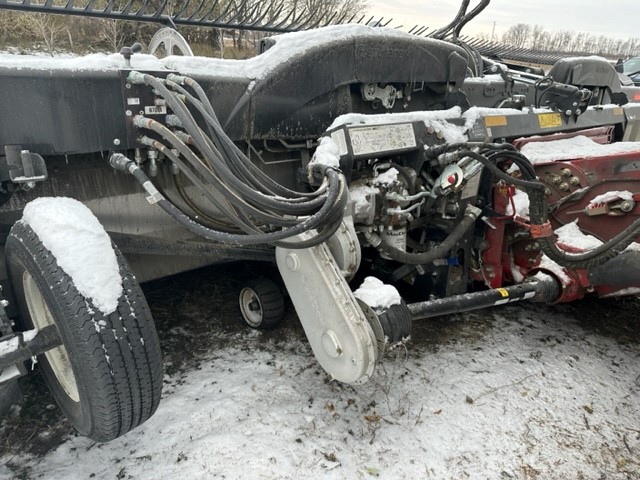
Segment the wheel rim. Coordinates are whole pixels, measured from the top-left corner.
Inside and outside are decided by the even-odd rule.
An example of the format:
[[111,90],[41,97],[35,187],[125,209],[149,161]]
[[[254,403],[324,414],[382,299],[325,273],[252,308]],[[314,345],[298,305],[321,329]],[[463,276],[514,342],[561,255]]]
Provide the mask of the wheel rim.
[[[52,315],[35,281],[28,271],[23,273],[23,285],[27,307],[35,328],[39,330],[51,325],[55,325]],[[45,355],[50,366],[60,385],[67,395],[75,402],[79,402],[79,394],[77,386],[66,348],[62,345],[46,352]]]
[[240,294],[240,306],[241,312],[246,322],[252,327],[257,327],[261,325],[263,318],[263,311],[258,297],[253,289],[249,288],[243,288]]

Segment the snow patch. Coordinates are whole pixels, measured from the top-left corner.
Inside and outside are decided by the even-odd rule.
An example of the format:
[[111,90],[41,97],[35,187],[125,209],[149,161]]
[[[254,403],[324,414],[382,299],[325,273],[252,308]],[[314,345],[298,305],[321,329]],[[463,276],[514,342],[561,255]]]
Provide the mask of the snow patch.
[[521,152],[534,164],[579,158],[584,158],[631,153],[640,153],[640,142],[620,142],[602,145],[585,136],[581,135],[571,138],[539,142],[532,142],[528,143],[522,147]]
[[390,185],[397,182],[399,171],[395,168],[391,168],[386,171],[376,176],[374,180],[374,185],[379,185],[381,186]]
[[354,205],[354,215],[357,216],[361,214],[367,215],[372,202],[369,199],[379,193],[379,189],[366,185],[358,185],[350,188],[350,197]]
[[394,29],[369,27],[362,25],[335,25],[322,28],[300,32],[294,32],[272,37],[276,44],[260,55],[248,59],[240,60],[216,59],[204,57],[195,57],[173,56],[167,57],[161,60],[168,69],[177,70],[184,74],[193,74],[255,80],[263,78],[280,65],[290,62],[296,57],[319,45],[352,39],[363,36],[373,36],[382,39],[386,37],[399,37],[410,38],[415,41],[416,37]]
[[565,285],[569,285],[572,281],[564,268],[551,259],[545,254],[543,253],[541,257],[540,262],[537,268],[543,269],[553,274]]
[[633,200],[633,194],[628,191],[610,191],[603,194],[597,196],[590,200],[588,207],[591,207],[599,204],[606,203],[619,200]]
[[599,247],[603,242],[594,236],[583,233],[580,229],[576,219],[575,221],[564,225],[553,232],[557,235],[557,241],[565,245],[586,251]]
[[334,168],[340,168],[340,161],[339,148],[338,146],[331,137],[323,137],[320,141],[320,143],[315,152],[311,161],[311,164],[318,164]]
[[[118,53],[111,54],[97,53],[78,57],[69,57],[33,55],[22,55],[0,54],[0,67],[9,68],[16,70],[75,71],[116,71],[124,68],[124,58]],[[140,54],[134,54],[131,60],[131,67],[140,70],[166,70],[165,66],[159,59],[152,55]]]
[[389,308],[394,305],[399,305],[402,301],[399,293],[394,286],[385,284],[380,280],[375,277],[369,276],[364,281],[360,287],[354,292],[354,296],[366,304],[376,312],[381,312]]
[[38,236],[44,245],[54,256],[58,264],[73,281],[78,291],[84,296],[91,299],[94,305],[106,316],[116,310],[119,299],[123,292],[122,282],[116,257],[110,239],[97,219],[85,205],[74,199],[63,197],[50,198],[42,197],[28,203],[24,210],[22,221],[28,224]]
[[517,190],[513,196],[513,206],[510,202],[507,206],[506,211],[506,215],[510,216],[514,214],[522,218],[529,218],[529,211],[530,201],[528,195],[525,191]]

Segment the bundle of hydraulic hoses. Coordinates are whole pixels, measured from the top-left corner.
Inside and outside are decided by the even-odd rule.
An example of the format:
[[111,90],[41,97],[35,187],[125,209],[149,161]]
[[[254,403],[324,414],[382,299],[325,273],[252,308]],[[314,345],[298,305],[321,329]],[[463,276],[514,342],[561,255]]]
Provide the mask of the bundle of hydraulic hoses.
[[[171,74],[165,79],[132,71],[128,78],[129,83],[149,85],[165,101],[172,114],[167,116],[167,125],[141,115],[135,116],[133,120],[136,127],[154,133],[153,139],[146,135],[140,137],[140,142],[161,153],[178,167],[180,171],[210,204],[216,215],[210,222],[198,221],[203,216],[189,216],[158,191],[142,169],[132,161],[119,154],[112,156],[111,164],[116,168],[131,172],[148,191],[152,188],[154,201],[177,221],[193,232],[215,241],[236,245],[269,244],[291,248],[306,248],[324,242],[334,234],[342,220],[348,197],[346,182],[341,172],[332,166],[314,165],[315,173],[322,175],[323,181],[316,191],[298,192],[280,185],[256,166],[225,133],[206,94],[200,85],[189,77]],[[192,111],[196,111],[205,123],[201,126],[195,119]],[[290,239],[305,232],[311,232],[303,238]]]

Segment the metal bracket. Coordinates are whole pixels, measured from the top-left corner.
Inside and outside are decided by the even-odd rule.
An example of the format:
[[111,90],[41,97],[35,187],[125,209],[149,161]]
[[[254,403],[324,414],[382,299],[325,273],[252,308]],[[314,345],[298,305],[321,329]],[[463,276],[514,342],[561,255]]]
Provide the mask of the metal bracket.
[[[277,265],[315,355],[319,363],[334,379],[346,383],[357,384],[364,383],[372,376],[377,358],[377,339],[375,334],[326,244],[305,249],[292,249],[277,247],[276,252]],[[304,233],[297,236],[295,241],[303,241],[313,236],[309,233]]]
[[0,157],[1,161],[0,168],[2,181],[10,181],[21,186],[24,190],[28,190],[34,187],[35,183],[44,181],[49,177],[44,159],[39,154],[33,153],[28,150],[24,150],[18,145],[4,145],[5,157]]

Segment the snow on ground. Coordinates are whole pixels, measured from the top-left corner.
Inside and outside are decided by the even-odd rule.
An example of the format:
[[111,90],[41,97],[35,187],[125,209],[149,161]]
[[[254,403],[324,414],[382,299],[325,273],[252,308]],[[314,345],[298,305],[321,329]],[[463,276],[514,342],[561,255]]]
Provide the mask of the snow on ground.
[[[207,303],[220,296],[224,275],[218,275],[218,283],[182,278],[177,290],[150,296],[167,302],[167,313],[154,312],[163,329],[163,346],[182,344],[198,361],[185,370],[176,367],[173,353],[165,356],[167,370],[163,400],[156,415],[140,428],[106,445],[72,435],[58,447],[44,456],[1,455],[0,477],[59,479],[287,479],[310,478],[343,479],[391,478],[458,479],[470,478],[531,479],[564,478],[605,479],[640,479],[640,327],[637,302],[612,308],[612,302],[584,307],[519,305],[416,324],[409,348],[390,351],[368,385],[352,386],[331,382],[319,367],[293,315],[275,332],[248,331],[240,327],[233,303],[215,312]],[[623,334],[602,329],[608,323],[626,325]],[[590,313],[598,321],[584,323]]]

